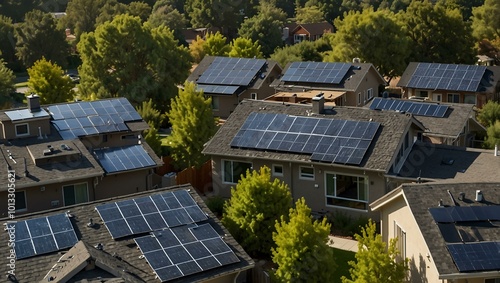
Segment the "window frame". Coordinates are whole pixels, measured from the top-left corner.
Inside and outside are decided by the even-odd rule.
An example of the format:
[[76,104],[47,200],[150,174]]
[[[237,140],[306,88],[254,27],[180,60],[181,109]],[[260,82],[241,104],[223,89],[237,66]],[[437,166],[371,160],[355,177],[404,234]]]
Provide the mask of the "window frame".
[[252,100],[257,100],[257,93],[251,93],[250,96]]
[[[299,179],[302,180],[314,181],[315,179],[315,172],[314,167],[306,166],[300,166],[299,169]],[[312,170],[312,173],[303,172],[302,169],[308,169]]]
[[[16,137],[19,137],[26,136],[30,135],[30,132],[29,123],[23,123],[21,124],[15,124],[15,129]],[[26,133],[21,133],[21,135],[18,131],[18,127],[20,127],[21,126],[26,126]]]
[[[17,191],[16,189],[15,194],[15,204],[16,208],[15,211],[18,212],[23,212],[27,211],[27,197],[26,192],[25,190]],[[16,195],[22,193],[24,196],[24,208],[17,208],[18,204],[20,203],[19,201],[19,197]]]
[[[477,104],[477,95],[475,94],[464,94],[464,104],[468,104],[475,105]],[[468,98],[469,98],[472,97],[474,98],[474,102],[472,103],[467,102]]]
[[[332,171],[325,171],[324,177],[325,191],[325,206],[329,207],[333,207],[352,210],[357,211],[368,211],[369,197],[369,187],[370,185],[368,176],[359,174],[349,174]],[[337,176],[343,176],[352,177],[356,177],[357,189],[357,195],[358,195],[357,199],[343,197],[341,196],[337,196]],[[348,201],[358,203],[363,203],[364,209],[339,205],[331,204],[327,203],[329,199],[335,199],[343,201]],[[333,181],[334,179],[333,188],[333,195],[328,194],[328,177],[333,175]],[[365,192],[363,192],[365,200],[359,198],[360,193],[360,189],[359,184],[361,183],[366,184]],[[359,181],[360,178],[364,179],[364,183]]]
[[[396,249],[397,247],[399,253],[398,254],[396,258],[397,263],[398,262],[403,262],[406,257],[406,232],[395,220],[394,223],[394,238],[398,238],[398,240],[397,239]],[[400,238],[401,235],[402,237],[402,241]]]
[[371,88],[367,89],[367,100],[365,101],[370,101],[373,97],[373,90],[374,89]]
[[219,111],[220,107],[220,101],[218,96],[211,96],[212,100],[211,102],[211,106],[213,111]]
[[[84,203],[89,202],[89,187],[87,182],[80,182],[82,183],[77,183],[64,185],[62,186],[63,202],[63,206],[66,206],[80,204]],[[75,203],[71,204],[66,204],[66,197],[65,188],[68,187],[72,186],[74,191],[76,186],[81,185],[84,184],[85,186],[86,194],[86,198],[87,200],[83,202],[77,202],[76,197],[76,192],[74,192],[75,196]]]
[[[449,103],[460,103],[460,94],[458,93],[447,93],[447,102]],[[458,101],[456,102],[454,100],[455,97],[458,97]],[[451,97],[453,98],[451,102],[450,100],[450,96]]]
[[[234,163],[245,163],[250,165],[249,168],[252,168],[253,166],[252,162],[248,162],[235,160],[229,160],[223,159],[221,162],[221,177],[222,183],[227,184],[233,184],[231,185],[237,184],[240,179],[240,177],[243,173],[244,175],[246,171],[237,176],[236,180],[235,181],[234,170]],[[231,181],[226,181],[226,162],[230,162],[231,164]]]
[[361,100],[362,96],[360,91],[358,94],[358,105],[362,105],[362,98]]
[[[283,177],[284,175],[284,169],[282,165],[277,164],[273,164],[272,167],[272,175],[276,177]],[[277,172],[276,169],[277,168],[279,167],[281,168],[281,172]]]

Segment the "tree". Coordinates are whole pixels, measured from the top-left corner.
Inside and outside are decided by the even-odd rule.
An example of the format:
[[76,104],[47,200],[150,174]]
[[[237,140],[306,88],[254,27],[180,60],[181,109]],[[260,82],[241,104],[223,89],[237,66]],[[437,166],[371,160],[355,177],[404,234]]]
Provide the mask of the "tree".
[[313,221],[311,215],[311,210],[306,204],[304,198],[300,198],[296,203],[295,209],[291,209],[288,217],[289,221],[282,215],[281,220],[275,224],[276,231],[273,235],[273,239],[276,245],[272,250],[272,258],[274,263],[279,265],[274,274],[279,282],[334,282],[336,278],[331,277],[335,274],[331,271],[335,266],[333,251],[327,244],[330,229],[330,225],[324,217],[322,221]]
[[275,245],[272,238],[273,232],[276,232],[275,223],[282,215],[286,215],[291,206],[292,199],[291,194],[287,185],[277,179],[271,180],[271,175],[269,167],[263,166],[259,171],[253,170],[247,170],[246,175],[242,176],[237,185],[231,189],[231,198],[224,204],[224,211],[222,222],[229,231],[250,255],[269,255],[272,249]]
[[184,5],[186,12],[191,20],[191,25],[196,28],[207,27],[219,27],[227,35],[226,31],[232,29],[236,29],[240,24],[244,16],[240,12],[244,7],[245,1],[221,0],[187,0],[185,6]]
[[28,91],[36,94],[40,96],[40,104],[48,104],[66,102],[73,99],[75,93],[73,89],[74,84],[69,76],[65,76],[61,67],[43,58],[34,63],[32,67],[27,70],[29,75],[28,86]]
[[157,130],[156,128],[150,125],[150,129],[144,131],[145,134],[144,139],[148,145],[152,148],[156,155],[160,157],[162,156],[162,143]]
[[14,70],[21,69],[22,64],[18,61],[16,57],[16,53],[15,49],[16,43],[14,36],[14,26],[11,18],[1,15],[0,16],[0,36],[3,40],[0,41],[0,53],[5,62],[10,69],[16,69]]
[[313,42],[309,41],[303,41],[299,43],[293,45],[285,46],[281,48],[276,49],[274,53],[271,55],[271,59],[277,61],[280,65],[284,67],[289,63],[299,61],[314,61],[321,62],[323,59],[321,52],[325,47],[323,46],[330,46],[322,39]]
[[496,0],[485,0],[483,5],[472,9],[472,25],[473,33],[474,37],[478,40],[486,39],[493,40],[500,37],[500,2]]
[[96,27],[106,22],[111,21],[117,16],[126,13],[128,8],[126,4],[120,3],[116,0],[106,0],[104,5],[100,8],[99,13],[99,15],[96,20]]
[[154,27],[158,27],[164,25],[172,30],[174,35],[177,40],[184,42],[185,40],[182,31],[186,26],[186,20],[184,16],[176,9],[169,5],[161,6],[157,6],[158,2],[154,5],[153,11],[149,17],[148,22]]
[[132,2],[127,6],[127,13],[133,16],[138,16],[143,22],[146,21],[151,14],[152,12],[152,7],[150,6],[146,3],[136,1]]
[[493,101],[488,101],[487,103],[483,105],[482,109],[479,110],[479,113],[477,117],[478,120],[483,126],[488,127],[493,125],[498,121],[500,121],[500,103]]
[[193,40],[189,46],[190,53],[194,63],[199,63],[205,56],[206,55],[204,49],[205,40],[198,35],[194,41]]
[[83,35],[78,45],[82,61],[79,71],[81,82],[79,86],[79,92],[83,98],[89,98],[93,96],[97,98],[104,98],[124,96],[136,105],[146,100],[152,99],[154,104],[160,109],[168,110],[170,99],[177,94],[177,84],[183,82],[187,77],[191,66],[189,52],[185,47],[179,46],[169,29],[163,26],[153,28],[147,24],[142,24],[140,18],[127,15],[118,15],[113,21],[102,24],[93,32]]
[[32,10],[37,9],[41,6],[42,2],[41,0],[2,0],[0,3],[0,14],[12,18],[14,22],[22,22],[24,17],[27,12]]
[[386,244],[382,239],[381,235],[376,233],[376,224],[371,220],[361,231],[361,235],[357,234],[354,236],[358,242],[358,251],[355,256],[356,262],[350,261],[349,264],[352,268],[350,270],[350,280],[343,275],[342,280],[343,283],[380,282],[395,283],[403,282],[409,269],[409,260],[406,258],[402,260],[398,259],[399,252],[396,247],[397,242],[397,238],[391,239],[388,247],[386,250]]
[[15,77],[13,71],[9,69],[4,61],[0,57],[0,101],[2,105],[8,100],[9,100],[11,93],[15,91],[14,82]]
[[262,48],[262,54],[266,57],[273,53],[276,48],[283,46],[282,33],[281,27],[283,27],[286,16],[284,12],[273,5],[263,1],[259,7],[258,14],[245,20],[238,31],[240,37],[248,38],[259,43]]
[[217,32],[215,34],[211,33],[207,35],[203,45],[203,50],[206,55],[215,56],[227,56],[230,50],[231,50],[229,45],[227,43],[227,38],[222,35],[221,33]]
[[333,51],[323,60],[333,62],[350,62],[353,58],[358,57],[362,61],[372,63],[382,75],[390,78],[401,75],[405,70],[407,65],[406,60],[410,54],[409,45],[409,41],[398,22],[394,20],[395,14],[387,10],[374,11],[371,9],[367,9],[362,12],[351,12],[345,16],[343,20],[338,19],[334,21],[337,31],[331,38],[331,43]]
[[155,105],[154,104],[152,99],[147,100],[149,101],[143,101],[141,105],[137,107],[136,106],[137,111],[143,119],[145,121],[152,127],[159,129],[161,126],[165,118],[165,114],[163,114],[158,110],[157,110]]
[[81,34],[87,32],[91,32],[95,30],[96,20],[100,13],[102,7],[104,6],[105,2],[104,0],[70,0],[68,4],[66,11],[66,15],[59,20],[58,25],[59,29],[64,29],[69,28],[75,36],[77,42],[79,41]]
[[318,6],[313,5],[313,6],[300,7],[296,9],[296,22],[301,24],[314,23],[322,22],[326,19],[324,19],[324,14]]
[[410,58],[411,61],[422,62],[429,62],[452,63],[457,64],[461,63],[468,64],[473,63],[475,57],[473,52],[474,42],[469,24],[463,21],[461,13],[458,9],[448,9],[440,2],[434,4],[427,0],[422,1],[412,1],[405,13],[399,13],[399,19],[403,24],[405,32],[410,39],[412,48]]
[[486,148],[493,149],[496,145],[500,146],[500,120],[497,120],[496,122],[487,128],[487,137],[485,141],[484,146]]
[[187,168],[194,166],[198,168],[210,158],[201,153],[206,142],[215,134],[216,128],[215,120],[212,113],[211,98],[205,98],[202,91],[196,91],[196,85],[191,82],[186,82],[183,90],[179,90],[179,94],[173,100],[171,109],[167,115],[172,126],[172,131],[167,140],[168,144],[171,149],[171,155],[178,168]]
[[263,54],[262,54],[260,45],[256,42],[252,42],[252,40],[247,38],[242,38],[240,37],[233,40],[230,45],[230,51],[228,54],[229,57],[248,58],[263,58]]
[[37,9],[27,13],[25,17],[25,21],[15,27],[15,37],[17,42],[16,49],[16,54],[26,67],[30,67],[38,60],[44,57],[48,60],[53,62],[60,66],[65,67],[67,62],[66,59],[69,54],[69,47],[65,39],[65,34],[64,30],[58,29],[54,18],[50,13],[45,13]]

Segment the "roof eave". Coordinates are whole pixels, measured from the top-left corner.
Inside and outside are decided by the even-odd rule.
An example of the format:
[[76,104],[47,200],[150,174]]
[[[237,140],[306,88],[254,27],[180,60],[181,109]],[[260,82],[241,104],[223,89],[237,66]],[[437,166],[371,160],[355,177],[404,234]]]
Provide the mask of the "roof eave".
[[496,277],[500,276],[500,270],[495,270],[497,271],[478,272],[470,273],[458,273],[444,274],[440,274],[438,278],[441,280],[465,279],[479,278],[490,277]]
[[[78,177],[60,179],[44,181],[30,183],[24,184],[20,184],[16,183],[16,189],[24,189],[31,188],[35,186],[39,187],[42,186],[59,183],[68,182],[90,178],[103,176],[104,172],[103,170],[102,172],[93,174],[90,174],[82,176],[76,176]],[[3,191],[7,191],[7,189],[3,190],[0,190],[0,192]]]
[[372,211],[376,211],[388,203],[392,202],[394,200],[398,197],[402,195],[403,193],[402,187],[401,186],[386,194],[385,195],[369,204],[370,207]]

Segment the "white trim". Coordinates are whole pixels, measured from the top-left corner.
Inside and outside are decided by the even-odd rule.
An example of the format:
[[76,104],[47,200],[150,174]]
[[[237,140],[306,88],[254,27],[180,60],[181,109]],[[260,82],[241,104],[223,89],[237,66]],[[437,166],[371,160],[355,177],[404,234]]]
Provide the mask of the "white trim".
[[[89,196],[89,189],[88,182],[80,182],[82,183],[78,183],[63,185],[62,188],[63,202],[63,206],[67,206],[67,204],[65,202],[64,188],[69,186],[73,186],[73,191],[75,188],[75,186],[79,185],[84,184],[86,185],[87,197],[87,201],[85,202],[89,202],[90,197]],[[76,202],[76,198],[75,200],[75,203],[70,205],[81,204]]]
[[[231,184],[233,185],[238,183],[239,177],[239,175],[235,183],[234,180],[234,171],[233,173],[234,168],[233,163],[236,162],[241,163],[245,163],[250,164],[250,168],[254,167],[252,162],[241,161],[237,160],[223,159],[221,159],[221,180],[223,184]],[[225,181],[225,172],[226,174],[225,167],[225,163],[226,161],[231,162],[231,174],[233,175],[231,179],[232,179],[233,182],[231,182]],[[241,173],[244,174],[245,174],[245,172]]]
[[[305,180],[314,181],[315,179],[315,172],[314,167],[299,166],[299,179],[301,180]],[[308,169],[312,169],[312,174],[310,173],[305,173],[305,175],[302,171],[303,168]]]
[[[277,164],[273,164],[272,167],[272,175],[278,177],[283,177],[284,175],[284,166],[282,165]],[[281,167],[281,173],[277,172],[276,172],[275,168],[277,167]]]
[[[368,175],[355,174],[351,174],[341,173],[333,171],[324,171],[324,186],[325,206],[329,207],[342,208],[351,210],[356,211],[368,211],[370,201],[369,198],[370,184]],[[365,196],[366,200],[354,199],[337,196],[337,175],[339,175],[351,177],[364,178],[368,187],[366,189]],[[361,203],[365,204],[366,209],[360,209],[328,204],[328,198],[330,198]],[[334,175],[334,195],[329,195],[327,192],[328,188],[327,175]],[[357,191],[359,198],[359,181]]]
[[257,97],[257,93],[252,93],[250,94],[251,98],[251,99],[255,100],[259,99]]
[[[30,131],[29,124],[27,123],[24,123],[20,124],[15,124],[15,129],[16,137],[19,137],[26,136],[30,135]],[[27,131],[27,132],[23,134],[19,134],[18,132],[18,128],[19,126],[23,126],[26,125]]]

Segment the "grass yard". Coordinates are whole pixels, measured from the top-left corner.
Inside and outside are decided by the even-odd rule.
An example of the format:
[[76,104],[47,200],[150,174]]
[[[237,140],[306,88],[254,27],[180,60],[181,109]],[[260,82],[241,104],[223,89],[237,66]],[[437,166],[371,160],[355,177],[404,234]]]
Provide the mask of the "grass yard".
[[336,264],[337,264],[336,268],[334,272],[334,278],[336,278],[335,282],[341,282],[340,277],[345,276],[349,278],[350,274],[349,273],[349,269],[351,268],[348,263],[350,261],[354,261],[355,259],[355,253],[353,252],[332,248],[334,251],[334,255]]

